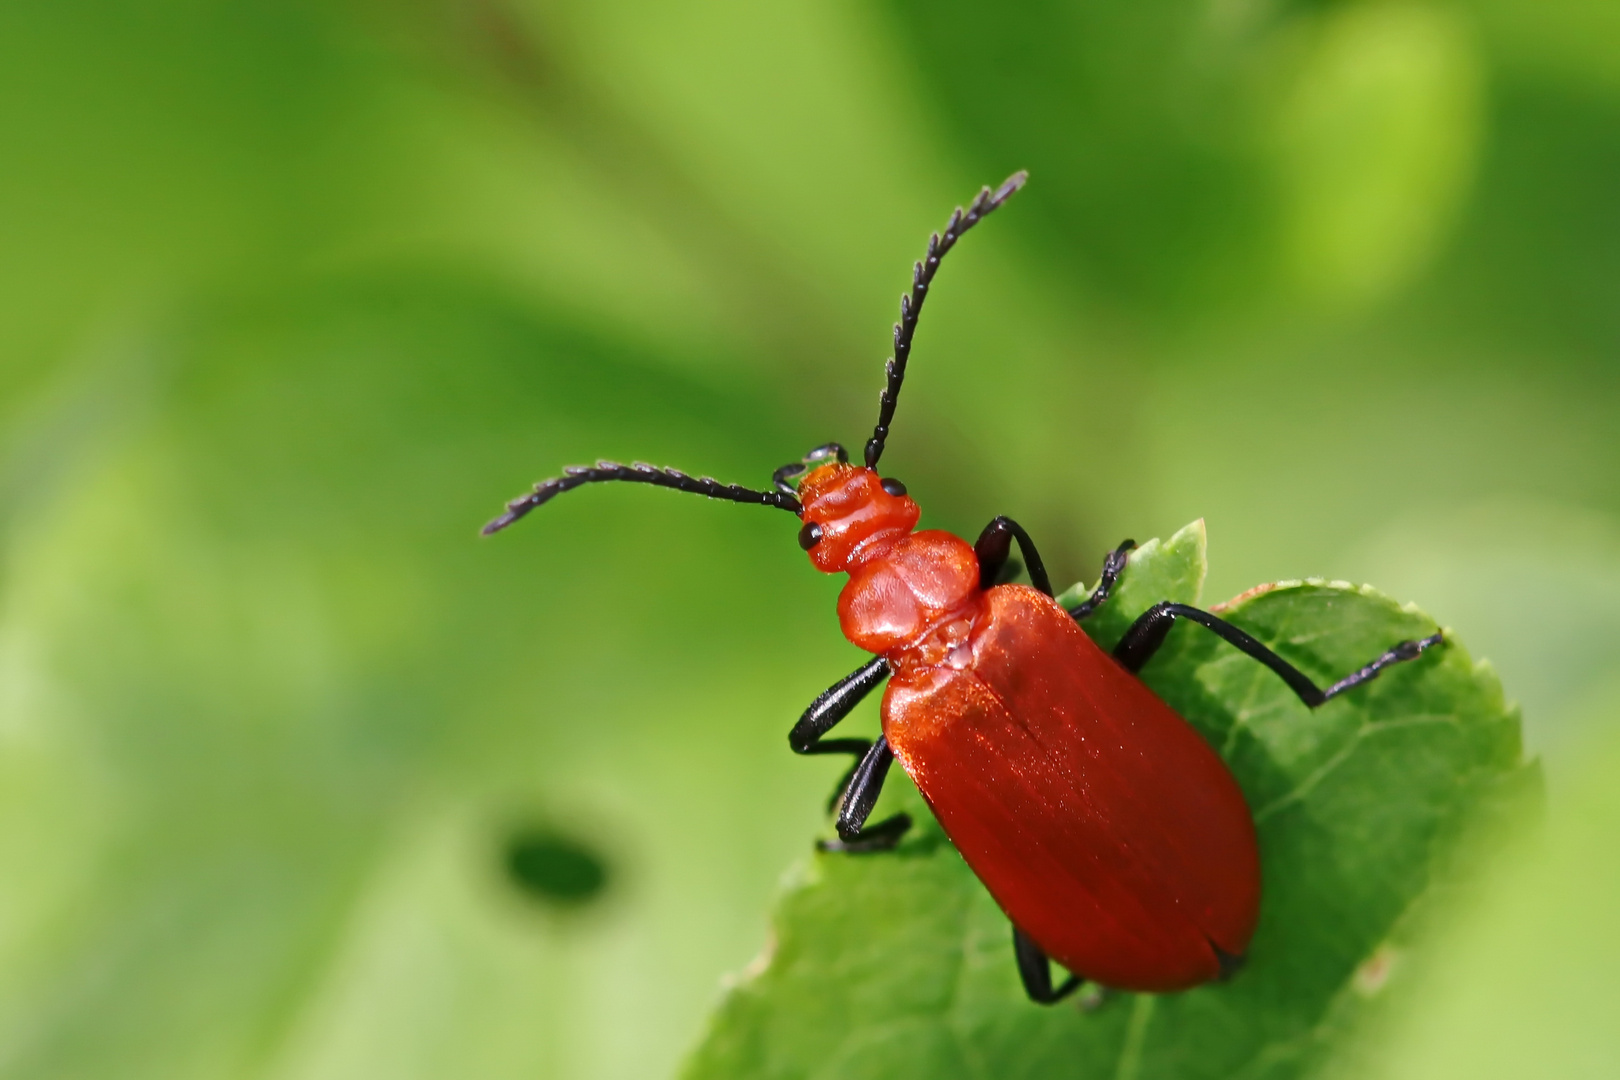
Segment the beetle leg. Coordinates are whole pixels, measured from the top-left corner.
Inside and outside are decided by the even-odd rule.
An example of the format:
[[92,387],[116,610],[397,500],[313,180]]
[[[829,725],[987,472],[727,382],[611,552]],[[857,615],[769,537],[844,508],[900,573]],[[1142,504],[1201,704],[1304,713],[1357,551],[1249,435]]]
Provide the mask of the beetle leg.
[[820,742],[821,737],[844,718],[874,689],[889,675],[889,665],[886,658],[877,656],[818,695],[791,730],[788,737],[792,749],[798,753],[837,752],[818,749],[832,744]]
[[1211,942],[1211,947],[1215,954],[1220,968],[1219,981],[1228,981],[1246,965],[1247,956],[1243,954],[1229,954]]
[[1021,930],[1013,926],[1013,941],[1015,956],[1020,977],[1027,995],[1033,1002],[1046,1005],[1055,1004],[1074,992],[1084,981],[1078,976],[1071,974],[1061,985],[1054,987],[1052,983],[1050,960],[1043,950]]
[[1114,656],[1128,671],[1137,672],[1158,649],[1176,619],[1184,618],[1203,626],[1277,674],[1307,706],[1314,709],[1343,692],[1371,680],[1387,667],[1416,658],[1426,649],[1445,641],[1441,631],[1420,639],[1402,641],[1363,667],[1322,690],[1300,671],[1252,636],[1212,614],[1190,606],[1171,602],[1161,602],[1148,610],[1131,625],[1114,650]]
[[829,811],[833,809],[848,786],[857,768],[872,746],[870,740],[855,738],[822,741],[822,736],[843,719],[889,675],[888,661],[880,656],[873,659],[819,695],[790,731],[788,738],[794,752],[805,755],[850,753],[855,757],[854,761],[835,787],[828,803]]
[[880,736],[858,764],[843,796],[836,826],[839,836],[838,841],[822,841],[817,845],[821,850],[851,853],[862,853],[892,849],[912,824],[910,816],[901,812],[870,827],[864,825],[875,806],[894,756],[885,738]]
[[1025,562],[1032,586],[1047,596],[1054,595],[1043,563],[1029,534],[1014,519],[999,515],[986,526],[973,546],[980,565],[980,588],[987,589],[995,585],[999,573],[1008,559],[1012,541],[1016,539]]
[[1128,554],[1135,546],[1134,541],[1127,539],[1106,556],[1098,585],[1087,598],[1075,607],[1068,609],[1070,615],[1077,621],[1083,620],[1092,614],[1108,598],[1120,575],[1128,564]]

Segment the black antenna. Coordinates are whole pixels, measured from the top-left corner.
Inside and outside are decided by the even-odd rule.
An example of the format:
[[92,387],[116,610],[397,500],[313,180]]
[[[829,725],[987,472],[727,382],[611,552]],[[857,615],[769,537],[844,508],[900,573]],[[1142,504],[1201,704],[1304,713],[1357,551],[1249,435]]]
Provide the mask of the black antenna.
[[960,207],[955,210],[943,233],[931,235],[925,260],[915,264],[912,291],[900,300],[900,320],[894,328],[894,356],[886,364],[886,385],[880,398],[880,414],[873,434],[865,448],[865,465],[870,468],[875,467],[883,452],[904,377],[920,310],[940,261],[962,235],[1009,198],[1025,184],[1028,175],[1026,171],[1018,171],[993,192],[986,186],[964,212]]
[[507,527],[557,495],[589,483],[612,481],[640,482],[730,501],[776,507],[798,515],[803,509],[794,494],[777,491],[758,491],[736,485],[726,485],[707,477],[695,478],[674,469],[662,468],[639,462],[628,466],[610,461],[600,461],[594,466],[572,466],[564,468],[564,475],[537,483],[532,493],[510,501],[505,512],[482,528],[482,534],[489,535]]

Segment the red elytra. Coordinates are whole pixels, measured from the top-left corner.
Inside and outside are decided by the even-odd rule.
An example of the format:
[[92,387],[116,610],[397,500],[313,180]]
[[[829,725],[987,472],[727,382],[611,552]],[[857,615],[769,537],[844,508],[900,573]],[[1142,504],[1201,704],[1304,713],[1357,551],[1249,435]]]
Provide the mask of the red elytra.
[[809,552],[816,569],[850,574],[837,604],[842,631],[853,644],[887,658],[892,673],[882,704],[882,733],[956,847],[1007,915],[1055,961],[1109,987],[1143,991],[1176,991],[1219,977],[1226,957],[1243,956],[1259,918],[1260,870],[1253,823],[1241,791],[1220,758],[1185,721],[1091,640],[1052,598],[1021,584],[980,589],[980,566],[972,545],[940,530],[913,532],[919,512],[911,497],[886,494],[873,470],[834,462],[813,470],[799,485],[803,521],[821,525],[822,539]]
[[[1275,673],[1311,709],[1444,641],[1440,632],[1392,648],[1325,690],[1262,643],[1211,613],[1167,600],[1139,615],[1109,656],[1076,625],[1104,602],[1124,567],[1129,540],[1110,556],[1092,597],[1070,610],[1057,605],[1033,541],[1010,517],[992,520],[975,545],[940,530],[915,531],[920,512],[901,484],[876,473],[904,377],[920,310],[940,261],[966,231],[1019,190],[1026,176],[1019,172],[993,193],[987,188],[934,237],[903,301],[877,421],[860,466],[850,465],[843,448],[832,442],[773,473],[774,490],[756,490],[649,465],[599,462],[538,483],[483,529],[486,535],[505,528],[561,493],[593,482],[630,481],[789,511],[801,519],[800,541],[818,570],[849,574],[837,609],[847,639],[878,656],[819,696],[788,735],[796,753],[852,753],[858,760],[838,801],[838,840],[820,844],[824,850],[854,853],[891,849],[911,824],[904,815],[866,825],[892,760],[901,761],[952,841],[1011,920],[1018,972],[1030,999],[1049,1005],[1075,990],[1082,976],[1119,989],[1171,992],[1230,974],[1256,931],[1262,885],[1254,827],[1242,793],[1222,761],[1191,727],[1135,677],[1178,618],[1201,625]],[[823,738],[887,676],[880,740]],[[1034,587],[994,583],[1016,538]],[[1055,959],[1077,976],[1053,988],[1048,960]]]

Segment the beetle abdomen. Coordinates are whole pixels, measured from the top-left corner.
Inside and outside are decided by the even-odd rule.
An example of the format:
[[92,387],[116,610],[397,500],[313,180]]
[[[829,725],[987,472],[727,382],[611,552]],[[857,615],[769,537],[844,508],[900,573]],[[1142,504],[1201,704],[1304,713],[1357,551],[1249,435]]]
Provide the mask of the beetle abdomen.
[[1166,992],[1207,982],[1221,973],[1217,950],[1235,956],[1244,953],[1257,920],[1260,883],[1253,825],[1241,792],[1223,762],[1185,721],[1098,648],[1053,600],[1025,586],[990,589],[972,644],[974,662],[965,669],[925,667],[896,672],[883,701],[883,732],[955,844],[1008,916],[1058,962],[1076,973],[1122,989]]

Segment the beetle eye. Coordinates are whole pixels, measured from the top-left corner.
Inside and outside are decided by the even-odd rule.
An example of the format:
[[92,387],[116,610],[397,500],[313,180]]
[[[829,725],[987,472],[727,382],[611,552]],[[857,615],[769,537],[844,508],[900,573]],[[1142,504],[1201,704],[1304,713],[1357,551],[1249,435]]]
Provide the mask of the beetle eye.
[[906,487],[902,482],[897,479],[891,478],[883,478],[881,481],[881,486],[884,492],[893,497],[899,497],[904,496],[908,493]]
[[802,549],[808,551],[812,548],[821,540],[823,533],[822,527],[819,523],[812,521],[804,524],[799,533],[799,543]]

